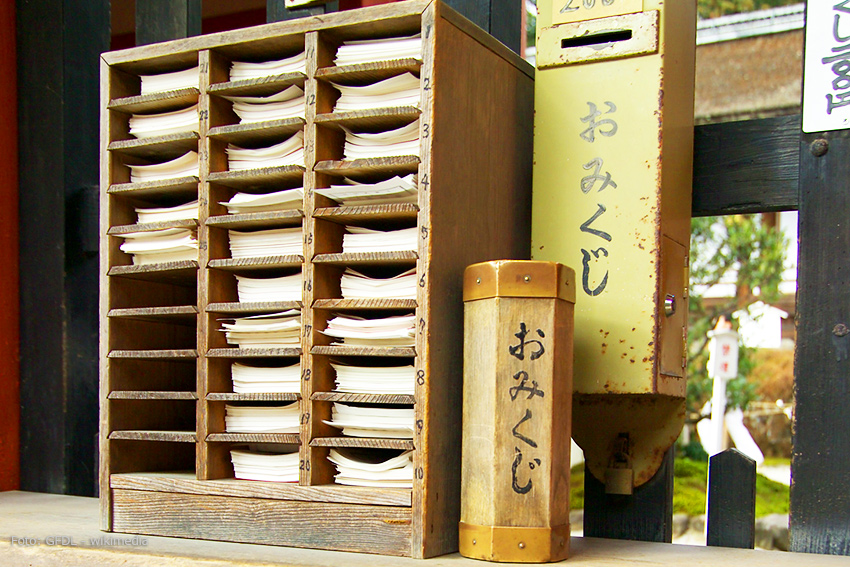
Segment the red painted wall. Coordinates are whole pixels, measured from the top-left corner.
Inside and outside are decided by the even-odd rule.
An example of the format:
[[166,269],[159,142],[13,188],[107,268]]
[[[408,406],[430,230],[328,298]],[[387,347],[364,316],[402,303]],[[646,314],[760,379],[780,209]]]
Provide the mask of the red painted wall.
[[19,465],[19,433],[20,420],[19,381],[19,343],[18,320],[19,308],[18,285],[18,239],[17,112],[15,2],[0,2],[0,76],[5,77],[0,83],[0,164],[0,267],[0,352],[2,356],[0,364],[0,491],[19,489],[20,476]]

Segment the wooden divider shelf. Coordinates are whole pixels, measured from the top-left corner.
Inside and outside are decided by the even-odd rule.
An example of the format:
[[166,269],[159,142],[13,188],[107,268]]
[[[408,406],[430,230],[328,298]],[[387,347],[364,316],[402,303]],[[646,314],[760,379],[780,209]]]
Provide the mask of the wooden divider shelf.
[[[439,0],[412,0],[107,53],[102,56],[101,137],[101,489],[103,529],[110,531],[428,557],[456,550],[459,513],[463,320],[462,273],[467,264],[502,258],[527,259],[530,249],[530,212],[533,67]],[[327,458],[331,451],[364,450],[393,455],[410,450],[413,459],[412,488],[372,488],[335,484],[336,467]],[[355,346],[336,343],[322,332],[332,318],[342,314],[373,318],[413,314],[415,326],[414,346]],[[277,348],[242,348],[226,342],[221,320],[289,311],[300,310],[300,345]],[[419,105],[334,113],[338,84],[363,86],[408,72],[420,78],[421,96]],[[414,412],[413,438],[355,438],[328,424],[335,403],[367,408],[398,408]],[[198,240],[197,260],[134,265],[132,256],[119,249],[125,234],[164,229],[189,230]],[[315,192],[348,179],[372,182],[415,173],[418,202],[345,206]],[[244,446],[298,451],[298,483],[235,480],[230,450]],[[335,392],[335,364],[364,366],[413,365],[413,394]],[[419,120],[419,151],[414,155],[345,160],[345,129],[363,132],[388,131]],[[305,117],[241,124],[227,96],[269,96],[294,85],[305,90]],[[340,279],[347,267],[388,276],[415,269],[416,298],[343,299]],[[227,433],[226,406],[282,406],[298,404],[299,433]],[[303,231],[303,253],[232,259],[227,233],[296,227]],[[345,41],[414,36],[422,37],[422,57],[335,66],[336,51]],[[305,161],[294,165],[228,171],[227,145],[262,149],[302,131]],[[296,365],[301,377],[298,392],[235,393],[230,373],[233,363],[279,367]],[[342,252],[346,225],[382,230],[417,229],[416,250],[357,253]],[[197,131],[135,139],[128,132],[129,117],[182,109],[198,104]],[[300,273],[304,282],[300,298],[283,301],[239,302],[236,276],[277,277]],[[222,203],[240,192],[262,194],[303,187],[304,200],[293,210],[230,214]],[[130,182],[130,164],[162,163],[193,149],[199,153],[198,175],[147,182]],[[292,57],[304,52],[306,71],[230,82],[230,64],[237,61],[262,62]],[[140,76],[184,70],[199,67],[199,86],[162,93],[140,94]],[[139,223],[134,209],[172,206],[198,199],[198,219]]]

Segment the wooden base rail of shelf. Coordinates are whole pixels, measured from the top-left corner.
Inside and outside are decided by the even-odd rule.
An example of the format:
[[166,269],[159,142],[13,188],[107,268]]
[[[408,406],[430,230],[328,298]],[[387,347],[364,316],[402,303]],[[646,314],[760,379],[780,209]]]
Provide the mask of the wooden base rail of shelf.
[[[240,567],[250,564],[279,565],[283,567],[482,567],[482,561],[464,558],[456,553],[425,560],[364,554],[198,540],[194,541],[169,537],[105,534],[99,530],[98,499],[53,494],[10,491],[0,494],[0,555],[8,565],[30,565],[34,567],[61,567],[81,565],[97,565],[101,567],[137,566],[153,564],[177,567]],[[782,552],[573,537],[571,541],[571,557],[564,565],[587,567],[618,567],[638,559],[643,567],[678,567],[685,564],[694,567],[827,567],[847,565],[847,557]],[[193,481],[189,479],[157,479],[155,474],[112,475],[113,489],[131,492],[150,490],[159,482],[163,490],[190,492],[194,484],[230,495],[251,497],[261,490],[264,498],[274,499],[291,488],[297,496],[285,495],[281,499],[310,498],[309,494],[329,495],[337,493],[343,498],[339,503],[344,504],[353,487],[291,487],[267,488],[270,483],[253,483],[241,481]],[[69,539],[56,541],[56,545],[43,545],[47,538],[59,535]],[[364,490],[367,496],[387,495],[384,490]],[[40,545],[24,545],[20,540],[24,536]],[[128,540],[127,545],[114,545],[119,540]],[[399,501],[386,506],[404,506]]]

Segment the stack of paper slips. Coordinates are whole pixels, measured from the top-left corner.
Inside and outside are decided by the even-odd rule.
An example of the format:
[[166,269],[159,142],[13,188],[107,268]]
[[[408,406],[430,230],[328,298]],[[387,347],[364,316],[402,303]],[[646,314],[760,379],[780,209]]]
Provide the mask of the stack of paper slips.
[[421,35],[417,34],[413,36],[381,39],[355,40],[344,41],[337,51],[334,61],[335,66],[353,65],[374,62],[411,58],[422,60],[422,44]]
[[391,204],[396,203],[418,203],[417,185],[414,173],[403,177],[396,176],[383,181],[372,183],[361,183],[346,179],[344,184],[336,184],[326,188],[317,188],[315,192],[346,206]]
[[388,394],[414,394],[415,382],[415,370],[413,365],[397,366],[355,366],[331,362],[336,374],[335,391],[350,393]]
[[394,346],[409,347],[415,344],[415,315],[396,316],[374,319],[366,319],[351,315],[338,315],[328,321],[327,328],[321,331],[325,335],[340,339],[333,344],[343,344],[347,346]]
[[279,406],[237,406],[229,404],[225,406],[225,428],[228,433],[299,433],[300,413],[298,401],[287,405]]
[[234,362],[231,366],[231,374],[234,393],[300,393],[301,370],[300,363],[296,363],[289,366],[255,366]]
[[240,123],[256,123],[265,121],[278,120],[300,117],[306,118],[306,109],[304,92],[298,85],[293,85],[282,91],[265,97],[251,96],[224,96],[233,103],[233,111],[240,119]]
[[259,78],[297,72],[300,73],[306,73],[306,54],[302,52],[293,56],[284,59],[261,62],[246,62],[234,61],[231,65],[229,77],[231,81],[235,81]]
[[284,312],[250,316],[232,319],[231,322],[223,322],[222,326],[228,343],[243,348],[277,348],[296,347],[300,346],[301,312],[293,309]]
[[345,128],[344,159],[349,160],[390,157],[405,156],[418,156],[420,152],[420,121],[418,119],[408,125],[392,130],[374,133],[356,133]]
[[413,437],[414,417],[414,408],[399,408],[378,406],[360,407],[334,402],[332,409],[332,419],[323,423],[342,429],[342,435],[365,438],[398,438],[409,439]]
[[278,453],[242,450],[231,450],[231,459],[234,469],[234,477],[237,479],[258,481],[281,482],[299,482],[299,451],[288,453]]
[[331,449],[328,458],[336,467],[339,473],[334,476],[337,484],[356,486],[395,488],[412,488],[414,470],[413,465],[413,453],[408,451],[394,457],[388,457],[389,451],[350,448],[348,449]]
[[144,182],[159,181],[184,177],[197,177],[199,174],[199,164],[197,152],[190,151],[185,154],[175,159],[160,163],[143,165],[127,164],[131,171],[130,178],[131,182]]
[[229,144],[225,150],[228,156],[228,170],[234,171],[263,168],[278,167],[293,165],[304,165],[303,131],[299,131],[295,135],[280,143],[267,147],[253,149],[243,148]]

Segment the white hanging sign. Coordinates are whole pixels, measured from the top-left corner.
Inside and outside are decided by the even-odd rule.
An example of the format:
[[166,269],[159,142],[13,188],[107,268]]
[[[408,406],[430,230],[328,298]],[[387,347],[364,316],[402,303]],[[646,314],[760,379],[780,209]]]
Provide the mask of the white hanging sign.
[[709,345],[709,351],[708,372],[709,376],[715,379],[732,379],[737,377],[738,371],[738,333],[732,330],[715,330],[708,333],[711,338]]
[[850,128],[850,0],[808,0],[806,11],[805,47],[802,130],[807,133],[835,130]]

